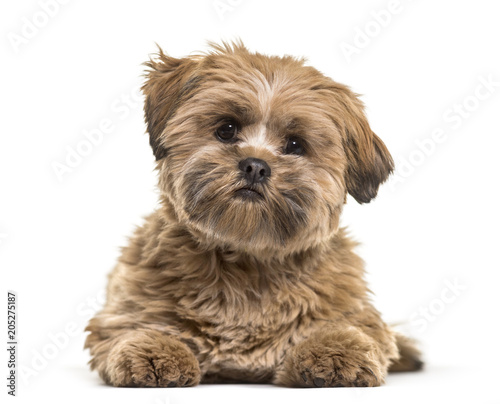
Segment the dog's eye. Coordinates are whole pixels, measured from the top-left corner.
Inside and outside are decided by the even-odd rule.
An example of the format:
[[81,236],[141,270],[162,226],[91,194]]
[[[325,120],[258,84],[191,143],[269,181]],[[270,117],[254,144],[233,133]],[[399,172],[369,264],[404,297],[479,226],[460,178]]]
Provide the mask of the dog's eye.
[[291,154],[302,155],[305,153],[305,149],[303,141],[300,138],[296,137],[290,137],[288,140],[286,145],[284,149],[284,153],[287,154]]
[[236,122],[232,121],[230,121],[220,126],[216,131],[216,136],[220,141],[225,142],[230,142],[236,140],[235,138],[238,132],[238,126]]

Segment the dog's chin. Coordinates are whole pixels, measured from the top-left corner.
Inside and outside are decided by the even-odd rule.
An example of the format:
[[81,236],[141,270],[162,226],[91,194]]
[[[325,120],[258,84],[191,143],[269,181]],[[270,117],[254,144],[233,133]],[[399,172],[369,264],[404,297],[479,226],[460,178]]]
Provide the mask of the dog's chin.
[[304,213],[300,216],[292,211],[290,206],[277,203],[271,196],[266,194],[266,190],[255,187],[244,186],[235,188],[223,195],[211,198],[201,198],[194,204],[184,206],[184,211],[187,215],[187,221],[192,229],[195,229],[199,239],[235,249],[250,251],[266,250],[275,248],[280,249],[287,248],[288,243],[307,227],[307,221]]

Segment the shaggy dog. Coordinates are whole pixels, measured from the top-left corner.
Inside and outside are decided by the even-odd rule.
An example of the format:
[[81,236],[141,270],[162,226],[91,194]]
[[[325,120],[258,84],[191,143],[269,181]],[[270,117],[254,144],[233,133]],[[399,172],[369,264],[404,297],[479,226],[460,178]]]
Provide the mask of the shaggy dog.
[[105,307],[89,322],[86,344],[92,356],[90,363],[106,383],[115,386],[193,386],[201,382],[238,382],[271,383],[287,386],[377,386],[384,382],[388,370],[413,370],[423,365],[410,340],[398,335],[382,321],[379,313],[371,304],[361,259],[352,251],[356,245],[339,226],[339,218],[348,193],[361,204],[375,198],[379,186],[393,170],[393,161],[384,143],[371,131],[361,103],[355,94],[297,58],[268,56],[249,52],[240,42],[232,44],[212,45],[212,52],[179,59],[167,56],[160,50],[157,58],[150,60],[143,90],[146,97],[145,117],[159,176],[161,205],[136,231],[110,276]]

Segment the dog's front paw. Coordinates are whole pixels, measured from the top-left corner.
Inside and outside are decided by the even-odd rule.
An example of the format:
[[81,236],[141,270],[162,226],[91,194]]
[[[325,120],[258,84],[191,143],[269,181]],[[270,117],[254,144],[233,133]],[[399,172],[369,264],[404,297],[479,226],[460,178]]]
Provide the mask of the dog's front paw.
[[277,384],[301,387],[368,387],[379,386],[383,381],[386,371],[376,359],[378,355],[378,350],[372,341],[354,333],[350,335],[343,333],[320,335],[305,341],[292,348],[285,358],[284,366],[277,374]]
[[[366,358],[356,358],[356,355],[351,352],[341,349],[333,349],[329,347],[321,346],[323,347],[316,346],[312,347],[303,347],[296,353],[295,360],[295,372],[300,375],[301,380],[300,385],[310,387],[371,387],[380,385],[381,376],[377,365]],[[375,372],[379,373],[378,378]]]
[[108,356],[106,366],[101,375],[108,384],[115,386],[144,387],[184,387],[196,385],[200,380],[200,370],[198,361],[186,345],[174,338],[156,331],[148,330],[141,331],[137,330],[129,333],[111,349]]

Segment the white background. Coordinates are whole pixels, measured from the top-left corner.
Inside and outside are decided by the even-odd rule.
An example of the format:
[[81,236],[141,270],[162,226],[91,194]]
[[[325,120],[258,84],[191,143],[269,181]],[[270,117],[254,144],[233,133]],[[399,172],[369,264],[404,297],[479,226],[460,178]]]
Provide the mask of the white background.
[[[165,403],[239,401],[248,402],[326,400],[352,402],[500,402],[497,385],[500,376],[498,340],[499,230],[500,70],[500,30],[498,1],[404,0],[387,16],[390,1],[265,1],[261,0],[181,1],[70,1],[47,14],[39,1],[2,2],[0,16],[2,35],[0,149],[0,260],[3,297],[8,289],[18,292],[18,364],[24,368],[17,389],[19,402],[118,402]],[[156,206],[154,162],[142,118],[142,100],[135,95],[148,54],[155,52],[155,41],[174,57],[207,50],[206,41],[241,37],[250,49],[269,54],[288,54],[307,57],[310,64],[362,94],[373,130],[384,140],[399,166],[395,177],[383,187],[376,201],[362,207],[350,198],[342,221],[362,244],[359,251],[367,263],[368,278],[377,306],[387,321],[404,322],[403,329],[421,341],[427,364],[425,372],[389,376],[384,387],[372,389],[287,389],[269,386],[201,386],[191,389],[118,389],[106,387],[87,367],[88,353],[83,351],[83,326],[101,302],[107,275],[135,225]],[[75,150],[86,139],[85,131],[96,130],[103,122],[112,128],[72,170],[57,178],[53,164],[65,164],[69,148]],[[7,358],[2,361],[2,396],[6,395]],[[440,130],[439,144],[431,137]],[[457,118],[461,107],[467,117]],[[489,90],[481,83],[492,80]],[[418,145],[425,144],[425,155]]]

